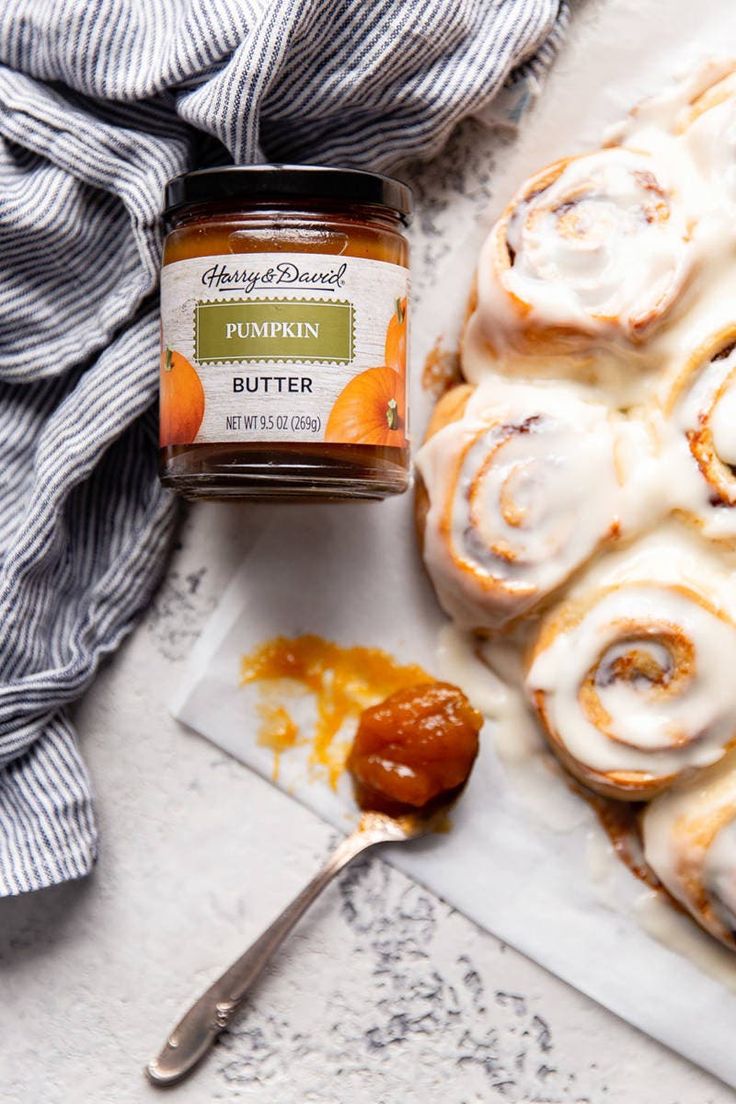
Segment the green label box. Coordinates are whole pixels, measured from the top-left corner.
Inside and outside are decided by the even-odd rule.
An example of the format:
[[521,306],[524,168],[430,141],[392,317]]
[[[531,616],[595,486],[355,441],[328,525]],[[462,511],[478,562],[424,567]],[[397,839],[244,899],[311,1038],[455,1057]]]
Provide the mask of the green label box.
[[350,363],[354,355],[354,309],[351,302],[341,301],[260,299],[256,300],[226,300],[214,302],[197,302],[194,314],[195,342],[195,358],[199,363],[272,360],[283,361]]

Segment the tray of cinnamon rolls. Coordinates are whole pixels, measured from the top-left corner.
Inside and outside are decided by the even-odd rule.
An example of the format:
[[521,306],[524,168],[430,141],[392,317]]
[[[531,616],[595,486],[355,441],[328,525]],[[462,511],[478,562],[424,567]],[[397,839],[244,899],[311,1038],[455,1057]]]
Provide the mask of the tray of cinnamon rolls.
[[641,103],[600,148],[550,164],[524,181],[496,222],[480,252],[460,348],[463,380],[438,399],[417,459],[416,523],[426,569],[445,614],[492,658],[495,645],[517,653],[516,685],[564,780],[584,794],[630,805],[645,864],[666,895],[712,936],[736,950],[736,61],[706,63],[669,93]]

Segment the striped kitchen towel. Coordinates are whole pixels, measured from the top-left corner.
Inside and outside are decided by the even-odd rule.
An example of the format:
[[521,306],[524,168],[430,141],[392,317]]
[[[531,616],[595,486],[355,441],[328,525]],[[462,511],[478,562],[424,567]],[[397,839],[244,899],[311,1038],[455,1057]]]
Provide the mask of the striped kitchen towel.
[[562,0],[1,0],[0,31],[0,895],[16,894],[86,874],[95,860],[96,838],[88,777],[78,753],[67,708],[87,687],[102,657],[117,646],[147,602],[162,570],[174,520],[172,500],[157,484],[155,402],[158,373],[157,281],[163,184],[170,176],[202,163],[280,161],[325,163],[389,170],[405,159],[434,155],[461,117],[486,113],[502,88],[506,115],[519,114],[552,56],[567,14]]

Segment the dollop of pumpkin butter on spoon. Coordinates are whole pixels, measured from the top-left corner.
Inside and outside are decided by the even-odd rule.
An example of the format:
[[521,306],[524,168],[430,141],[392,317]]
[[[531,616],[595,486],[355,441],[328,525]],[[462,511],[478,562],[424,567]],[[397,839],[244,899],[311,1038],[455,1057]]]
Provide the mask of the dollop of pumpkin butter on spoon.
[[451,684],[435,681],[416,685],[397,691],[378,704],[363,711],[347,763],[354,780],[356,797],[361,809],[383,812],[396,817],[410,811],[425,810],[434,803],[445,805],[458,794],[467,781],[479,749],[479,734],[484,719],[458,688]]
[[[452,799],[464,785],[478,752],[478,735],[484,720],[457,687],[436,680],[417,664],[401,664],[383,649],[358,646],[346,647],[313,634],[294,637],[276,636],[241,658],[240,684],[261,683],[259,743],[274,753],[273,779],[278,782],[281,756],[291,748],[310,745],[309,765],[335,789],[346,766],[353,777],[357,802],[362,809],[398,815]],[[303,733],[290,714],[283,696],[306,691],[315,697],[317,717],[313,733]],[[358,722],[354,741],[336,738],[348,721]]]

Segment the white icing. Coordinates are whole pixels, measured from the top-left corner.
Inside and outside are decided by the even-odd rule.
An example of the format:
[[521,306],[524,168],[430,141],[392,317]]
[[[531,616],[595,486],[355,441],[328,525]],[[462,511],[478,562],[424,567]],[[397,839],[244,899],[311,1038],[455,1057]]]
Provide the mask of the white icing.
[[[490,341],[516,345],[528,330],[558,327],[603,338],[636,340],[668,311],[682,287],[692,261],[688,215],[668,179],[667,171],[648,155],[619,147],[568,160],[551,183],[546,176],[525,186],[485,244],[479,266],[479,313]],[[508,266],[500,264],[498,253],[512,257]]]
[[664,946],[686,959],[732,992],[736,992],[736,961],[732,953],[717,944],[693,924],[689,917],[680,913],[658,892],[650,891],[641,895],[634,907],[634,914],[644,930]]
[[[654,800],[646,810],[643,820],[643,835],[646,860],[669,892],[714,934],[726,942],[733,942],[733,934],[736,930],[736,756],[731,754],[710,770],[699,773]],[[703,898],[707,903],[708,913],[703,912]]]
[[[683,82],[641,107],[633,114],[621,137],[623,143],[653,153],[666,160],[681,191],[687,193],[689,207],[709,216],[716,210],[723,230],[724,199],[728,207],[736,196],[729,195],[729,185],[733,179],[733,164],[729,157],[733,150],[733,127],[736,90],[736,63],[732,60],[708,62]],[[720,238],[721,249],[728,242],[728,234]]]
[[470,633],[463,632],[449,623],[441,629],[438,645],[438,661],[442,677],[460,687],[474,706],[490,718],[495,718],[509,709],[511,691],[507,683],[485,665],[481,658],[481,642]]
[[682,134],[693,120],[695,112],[701,108],[706,94],[734,72],[734,60],[729,58],[710,58],[671,81],[663,91],[637,104],[623,121],[611,128],[606,137],[606,145],[630,145],[649,151],[658,146],[664,138]]
[[490,719],[488,730],[510,783],[514,795],[540,824],[554,832],[570,832],[589,820],[589,810],[565,784],[559,767],[540,733],[520,686],[519,657],[517,651],[503,642],[481,642],[471,635],[449,625],[441,632],[438,655],[441,676],[459,686],[473,704]]
[[535,605],[585,561],[606,537],[632,529],[644,505],[641,493],[634,494],[628,476],[638,456],[646,469],[649,441],[643,427],[614,418],[605,406],[578,397],[572,390],[506,382],[490,382],[476,389],[461,418],[438,431],[422,448],[416,461],[431,501],[424,536],[425,560],[444,609],[465,627],[496,629]]
[[726,211],[732,215],[736,206],[736,99],[731,99],[711,109],[692,124],[687,135],[688,148],[710,184],[714,197],[720,199]]

